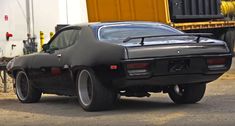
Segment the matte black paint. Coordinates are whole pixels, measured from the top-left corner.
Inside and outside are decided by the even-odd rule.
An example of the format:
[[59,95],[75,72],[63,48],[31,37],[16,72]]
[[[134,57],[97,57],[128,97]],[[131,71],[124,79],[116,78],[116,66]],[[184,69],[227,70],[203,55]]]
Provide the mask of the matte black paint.
[[[8,65],[8,73],[13,77],[15,77],[16,72],[20,70],[26,71],[29,77],[33,82],[34,86],[40,89],[45,93],[51,93],[67,95],[74,95],[76,87],[74,83],[76,79],[77,70],[78,71],[85,67],[92,68],[103,83],[114,88],[121,89],[132,86],[144,86],[153,85],[157,86],[162,85],[166,86],[171,84],[203,82],[209,82],[215,80],[231,67],[231,55],[225,42],[217,40],[202,38],[200,43],[186,43],[192,40],[185,39],[185,43],[178,44],[174,43],[170,44],[156,44],[141,46],[142,45],[130,46],[126,46],[114,44],[106,42],[101,42],[97,39],[96,35],[90,26],[91,24],[87,24],[89,25],[73,26],[67,27],[58,32],[52,39],[52,40],[61,32],[65,30],[72,29],[80,30],[79,38],[78,42],[71,46],[63,49],[53,51],[49,53],[44,51],[42,52],[24,56],[14,58]],[[191,69],[191,72],[183,73],[169,74],[169,72],[159,69],[152,69],[152,75],[147,78],[142,79],[140,78],[130,78],[127,76],[125,67],[126,63],[135,62],[144,62],[148,61],[164,69],[168,67],[167,63],[171,59],[180,59],[183,58],[192,59],[191,61],[193,65],[199,67],[197,68],[203,67],[204,71],[197,71],[197,69]],[[209,57],[217,57],[220,56],[224,56],[228,58],[226,69],[218,71],[208,75],[209,70],[204,68],[207,66],[198,60],[204,60]],[[110,70],[109,65],[113,64],[118,65],[119,70]],[[100,23],[102,27],[106,23]],[[120,22],[113,24],[121,24]],[[186,80],[182,79],[186,78]]]

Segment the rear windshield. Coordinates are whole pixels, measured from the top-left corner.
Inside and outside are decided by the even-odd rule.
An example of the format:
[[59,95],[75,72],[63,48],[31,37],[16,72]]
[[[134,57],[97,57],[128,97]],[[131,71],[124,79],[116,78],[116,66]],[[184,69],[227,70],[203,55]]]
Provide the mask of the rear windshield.
[[[162,25],[117,25],[115,26],[107,26],[101,27],[98,31],[98,39],[101,41],[117,43],[123,42],[126,38],[130,37],[145,36],[165,35],[183,34],[184,33],[168,26]],[[154,41],[158,39],[159,41],[159,38],[149,38],[145,40],[146,42],[149,41]],[[129,42],[134,42],[139,41],[141,40],[132,40]]]

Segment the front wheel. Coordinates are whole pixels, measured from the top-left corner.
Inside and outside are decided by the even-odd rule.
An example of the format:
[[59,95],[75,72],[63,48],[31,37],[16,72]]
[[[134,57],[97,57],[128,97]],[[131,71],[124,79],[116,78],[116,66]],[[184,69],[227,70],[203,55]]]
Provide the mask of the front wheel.
[[24,71],[21,71],[17,73],[16,80],[15,79],[16,83],[16,94],[20,102],[21,101],[23,103],[31,103],[38,102],[40,100],[42,92],[37,89],[32,86],[32,84],[27,75]]
[[191,104],[199,102],[203,97],[206,89],[206,85],[205,83],[201,83],[199,84],[195,84],[179,85],[171,86],[168,93],[170,98],[171,98],[173,102],[174,100],[174,103],[179,104]]
[[100,82],[91,69],[83,69],[77,76],[77,87],[78,99],[81,106],[84,110],[89,111],[97,111],[110,109],[113,105],[117,96],[116,92],[109,88],[105,86]]

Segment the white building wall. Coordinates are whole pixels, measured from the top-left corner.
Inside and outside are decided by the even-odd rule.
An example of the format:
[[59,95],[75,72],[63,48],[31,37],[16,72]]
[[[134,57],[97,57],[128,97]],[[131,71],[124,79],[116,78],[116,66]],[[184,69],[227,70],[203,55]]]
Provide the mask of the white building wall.
[[[23,47],[22,40],[26,38],[25,37],[27,33],[27,29],[25,9],[25,1],[23,0],[1,0],[0,3],[0,57],[6,56],[4,57],[10,57],[22,54],[23,53],[22,49]],[[10,40],[12,41],[7,42],[6,39],[6,32],[13,34],[13,36]],[[6,14],[8,17],[8,21],[5,21],[4,17],[5,17]],[[12,49],[12,45],[18,45]]]
[[[86,0],[59,0],[59,24],[70,24],[87,23],[88,21],[88,17],[87,13]],[[66,1],[67,3],[67,8],[66,5]],[[67,14],[68,11],[68,16]]]
[[[27,27],[25,13],[25,1],[23,0],[18,0],[18,3],[17,0],[1,0],[0,3],[0,43],[1,43],[6,40],[5,36],[6,32],[9,32],[13,34],[13,38],[11,40],[15,41],[16,40],[22,40],[26,35],[27,31]],[[8,21],[5,21],[4,18],[5,15],[8,15]]]
[[[45,35],[45,42],[49,41],[49,33],[55,31],[55,26],[58,24],[76,24],[81,23],[88,22],[86,4],[86,0],[33,0],[34,6],[34,16],[35,34],[37,38],[37,42],[39,42],[39,31],[43,31]],[[26,13],[25,0],[0,0],[0,57],[4,56],[8,57],[12,57],[18,55],[24,54],[22,50],[23,46],[22,40],[27,39],[27,34]],[[11,38],[9,42],[6,42],[5,37],[6,32],[9,32],[13,34],[13,38]],[[8,15],[9,19],[8,21],[4,21],[4,15]],[[16,46],[13,50],[11,47],[12,44],[15,44]],[[33,30],[31,26],[31,35]],[[65,6],[67,1],[67,7]]]
[[36,40],[39,41],[39,35],[40,31],[43,31],[45,36],[45,40],[47,41],[50,38],[49,33],[55,31],[55,27],[59,22],[59,0],[34,0],[34,11],[35,29],[35,34],[38,39]]

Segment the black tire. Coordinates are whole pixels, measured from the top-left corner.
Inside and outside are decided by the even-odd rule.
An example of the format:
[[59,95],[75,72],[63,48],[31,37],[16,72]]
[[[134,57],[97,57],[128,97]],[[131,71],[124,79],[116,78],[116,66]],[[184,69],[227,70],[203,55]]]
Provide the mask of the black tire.
[[17,73],[16,78],[16,94],[20,102],[21,101],[23,103],[34,103],[39,101],[41,97],[42,93],[42,92],[33,87],[31,82],[28,78],[27,74],[23,71],[21,71]]
[[227,32],[223,34],[225,35],[221,35],[222,40],[223,40],[227,43],[229,50],[230,48],[230,53],[231,51],[234,55],[234,49],[235,35],[235,30],[233,29],[229,29],[226,31]]
[[77,75],[77,82],[76,80],[77,87],[78,99],[81,106],[84,110],[89,111],[96,111],[107,110],[112,108],[115,102],[117,95],[115,91],[103,85],[94,74],[93,70],[89,69],[84,69],[78,74]]
[[168,93],[170,98],[171,98],[174,103],[179,104],[193,104],[199,102],[203,97],[206,89],[206,85],[205,83],[201,83],[199,84],[195,84],[179,85],[171,86]]

